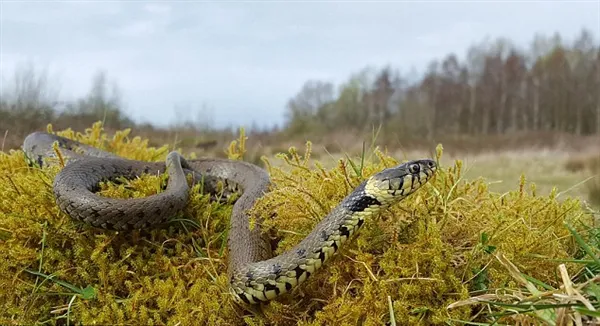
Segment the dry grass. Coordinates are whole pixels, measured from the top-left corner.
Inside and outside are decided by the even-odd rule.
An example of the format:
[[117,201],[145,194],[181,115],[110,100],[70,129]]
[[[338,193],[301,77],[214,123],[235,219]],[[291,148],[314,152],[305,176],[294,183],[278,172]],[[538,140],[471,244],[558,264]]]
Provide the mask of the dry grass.
[[528,181],[535,183],[539,194],[546,195],[556,187],[559,193],[583,198],[587,196],[586,185],[589,181],[590,174],[583,169],[570,170],[565,169],[565,165],[569,160],[570,154],[562,151],[534,151],[504,152],[492,154],[475,155],[463,157],[466,171],[465,178],[470,179],[481,177],[485,177],[490,185],[490,190],[503,193],[512,189],[518,184],[521,174],[525,174]]
[[600,207],[600,154],[593,156],[587,160],[587,164],[586,164],[588,172],[592,175],[593,179],[587,184],[588,194],[588,198],[591,203]]

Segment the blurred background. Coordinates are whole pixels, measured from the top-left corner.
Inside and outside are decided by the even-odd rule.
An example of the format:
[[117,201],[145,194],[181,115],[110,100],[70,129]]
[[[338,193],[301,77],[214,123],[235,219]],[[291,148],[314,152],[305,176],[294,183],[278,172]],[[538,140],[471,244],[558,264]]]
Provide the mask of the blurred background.
[[0,70],[1,74],[0,129],[2,151],[18,149],[27,133],[44,129],[51,122],[56,130],[70,127],[80,132],[100,119],[108,131],[133,128],[133,135],[147,137],[154,146],[170,145],[188,154],[222,156],[229,142],[237,138],[240,126],[247,131],[248,160],[261,165],[260,156],[270,156],[294,146],[302,148],[307,140],[313,141],[313,157],[329,165],[347,155],[360,155],[364,145],[385,147],[399,159],[431,156],[438,142],[444,144],[444,160],[463,159],[467,178],[486,177],[495,191],[516,189],[521,173],[537,184],[539,193],[547,194],[556,186],[559,192],[600,204],[600,2],[357,2],[161,2],[139,1],[117,2],[0,2]]

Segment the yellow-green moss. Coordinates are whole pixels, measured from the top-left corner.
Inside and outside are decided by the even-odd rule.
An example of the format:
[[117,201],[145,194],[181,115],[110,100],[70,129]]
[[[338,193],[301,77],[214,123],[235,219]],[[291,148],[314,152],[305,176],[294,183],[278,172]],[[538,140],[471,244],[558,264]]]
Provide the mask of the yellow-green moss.
[[[21,151],[0,154],[0,302],[5,303],[0,318],[0,324],[29,324],[55,320],[59,315],[65,322],[73,291],[32,273],[38,271],[82,289],[88,286],[94,289],[92,298],[76,297],[68,311],[69,322],[75,324],[187,325],[288,324],[315,325],[380,325],[389,321],[388,295],[398,324],[443,324],[449,320],[470,320],[473,313],[468,306],[447,310],[449,304],[470,297],[469,290],[519,287],[490,252],[501,252],[523,272],[549,284],[557,284],[555,259],[571,257],[575,247],[563,223],[589,219],[576,199],[557,201],[552,193],[549,197],[536,197],[533,185],[515,179],[515,191],[504,194],[490,193],[484,179],[466,181],[461,179],[461,161],[450,167],[442,167],[435,178],[421,190],[375,219],[367,222],[360,234],[320,271],[297,290],[263,307],[260,312],[250,313],[236,307],[227,293],[226,232],[231,206],[208,201],[208,197],[194,191],[187,209],[168,228],[140,233],[118,233],[94,229],[72,221],[53,202],[51,183],[60,167],[39,169],[27,167]],[[300,156],[294,148],[277,158],[284,164],[272,164],[272,159],[265,159],[273,182],[272,191],[257,203],[252,213],[271,218],[266,224],[280,237],[278,253],[295,245],[363,179],[384,168],[397,163],[396,159],[377,151],[358,171],[344,158],[334,168],[326,168],[310,159],[309,142],[305,155]],[[129,137],[129,131],[118,132],[110,138],[98,123],[81,135],[68,130],[59,134],[111,151],[128,158],[143,160],[165,160],[169,147],[150,148],[146,140]],[[146,196],[160,191],[164,176],[147,176],[119,185],[103,185],[102,194],[122,198]],[[243,158],[244,136],[239,143],[232,143],[229,149],[230,158]]]

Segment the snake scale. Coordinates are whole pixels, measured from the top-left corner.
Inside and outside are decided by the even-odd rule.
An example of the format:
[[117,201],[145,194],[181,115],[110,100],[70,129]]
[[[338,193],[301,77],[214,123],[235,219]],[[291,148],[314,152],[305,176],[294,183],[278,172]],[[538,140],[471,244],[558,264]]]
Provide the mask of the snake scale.
[[[255,202],[267,192],[270,185],[269,174],[263,169],[247,162],[213,158],[186,160],[176,152],[169,152],[165,162],[149,162],[126,159],[70,139],[43,132],[34,132],[26,137],[23,144],[23,150],[29,163],[38,165],[53,164],[46,158],[57,157],[52,144],[57,143],[62,157],[67,159],[65,165],[56,176],[53,183],[53,191],[56,202],[61,210],[72,218],[96,227],[111,230],[139,230],[154,227],[167,221],[185,207],[189,194],[189,187],[186,175],[192,174],[192,184],[201,181],[208,192],[216,192],[220,181],[231,191],[241,191],[240,197],[235,201],[232,211],[228,236],[228,272],[230,290],[236,301],[252,304],[271,300],[301,284],[316,271],[362,226],[365,219],[396,202],[405,198],[421,187],[435,174],[437,167],[435,161],[428,159],[414,160],[380,171],[361,183],[321,220],[305,238],[291,249],[273,258],[270,240],[258,227],[249,228],[250,222],[246,212]],[[114,181],[118,176],[130,179],[145,174],[165,173],[169,174],[166,190],[144,198],[124,199],[108,198],[96,194],[102,181]]]

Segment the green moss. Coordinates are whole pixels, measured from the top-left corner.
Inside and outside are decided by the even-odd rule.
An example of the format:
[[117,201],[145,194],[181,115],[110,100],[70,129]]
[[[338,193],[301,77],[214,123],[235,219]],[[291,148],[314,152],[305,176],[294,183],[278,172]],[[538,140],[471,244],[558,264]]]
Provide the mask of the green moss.
[[[553,194],[541,198],[524,179],[515,181],[515,190],[504,194],[490,193],[484,180],[465,181],[461,179],[461,162],[440,169],[435,179],[418,192],[373,220],[321,270],[297,290],[251,313],[233,304],[227,292],[226,235],[231,205],[212,202],[196,188],[185,211],[165,229],[144,232],[122,233],[94,229],[73,221],[59,210],[53,201],[51,183],[60,167],[39,169],[27,167],[21,150],[0,154],[0,301],[5,304],[0,316],[1,324],[31,324],[57,321],[86,324],[237,325],[287,324],[316,325],[348,324],[379,325],[390,321],[387,297],[391,298],[395,319],[400,324],[443,324],[450,320],[471,320],[477,311],[468,305],[449,310],[446,306],[486,289],[494,290],[520,287],[493,255],[501,252],[524,273],[551,285],[560,284],[554,259],[573,257],[577,248],[563,222],[587,221],[592,217],[583,211],[576,199],[556,200]],[[274,217],[265,223],[280,239],[277,253],[290,248],[297,243],[364,178],[398,161],[377,149],[361,168],[360,158],[354,168],[345,158],[332,168],[325,168],[310,158],[309,142],[303,156],[294,149],[276,157],[284,164],[272,164],[271,159],[263,158],[273,180],[272,191],[259,201],[252,211],[253,216]],[[110,138],[98,123],[81,135],[68,130],[59,134],[138,160],[165,160],[169,147],[149,148],[147,139],[129,138],[129,131],[118,132]],[[146,196],[160,191],[164,176],[147,176],[120,184],[107,184],[102,187],[102,195],[123,198]],[[244,158],[244,135],[239,142],[232,142],[228,156],[238,159]],[[39,273],[50,275],[76,288],[69,288],[52,280],[45,280]],[[89,297],[80,294],[86,287],[95,295]]]

